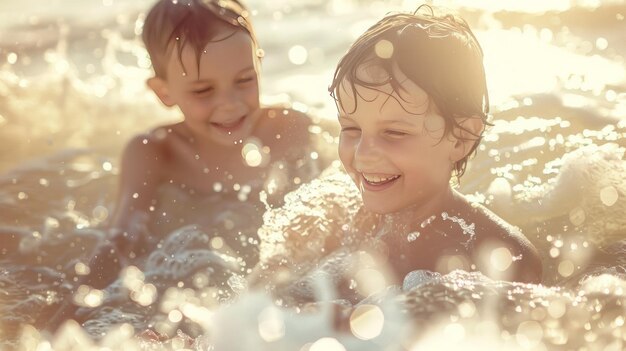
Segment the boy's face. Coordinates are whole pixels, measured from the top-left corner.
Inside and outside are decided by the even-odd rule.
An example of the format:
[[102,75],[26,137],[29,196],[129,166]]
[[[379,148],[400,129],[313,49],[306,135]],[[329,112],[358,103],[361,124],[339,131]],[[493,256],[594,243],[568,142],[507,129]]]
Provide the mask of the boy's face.
[[152,78],[148,83],[166,105],[170,106],[177,105],[185,116],[185,123],[196,137],[204,138],[221,145],[233,145],[251,134],[259,117],[260,109],[257,64],[252,41],[249,35],[243,31],[237,29],[233,35],[231,30],[217,37],[227,39],[208,43],[200,57],[199,73],[195,51],[189,46],[184,46],[180,60],[177,48],[173,49],[168,62],[166,78]]
[[[390,84],[378,87],[379,91],[360,86],[356,87],[356,101],[348,82],[344,81],[340,87],[338,97],[344,106],[339,105],[339,120],[341,127],[339,146],[339,156],[345,168],[361,191],[365,207],[369,210],[380,214],[394,212],[415,205],[419,206],[426,205],[447,189],[453,166],[452,157],[455,143],[452,137],[444,134],[444,120],[429,103],[428,94],[397,70],[393,76],[404,89],[399,95],[393,91]],[[357,71],[357,76],[367,81],[377,81],[386,74],[379,68],[362,64]]]

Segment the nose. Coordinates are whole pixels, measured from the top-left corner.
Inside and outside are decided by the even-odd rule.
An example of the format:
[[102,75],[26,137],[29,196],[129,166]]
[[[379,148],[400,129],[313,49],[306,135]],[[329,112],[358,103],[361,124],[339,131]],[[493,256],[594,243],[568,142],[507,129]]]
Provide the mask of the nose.
[[219,94],[214,101],[216,110],[219,111],[226,112],[239,109],[241,104],[241,100],[239,99],[238,94],[234,91],[224,91]]
[[356,169],[367,169],[376,162],[379,158],[380,152],[380,148],[377,144],[374,138],[362,135],[356,146],[354,157],[355,165]]

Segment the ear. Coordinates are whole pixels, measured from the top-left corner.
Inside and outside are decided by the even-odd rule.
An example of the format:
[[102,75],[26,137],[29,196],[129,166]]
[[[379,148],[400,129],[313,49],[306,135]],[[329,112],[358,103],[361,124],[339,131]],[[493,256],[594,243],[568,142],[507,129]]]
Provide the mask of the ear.
[[175,103],[171,97],[169,93],[169,89],[167,83],[164,79],[157,77],[153,77],[148,79],[146,83],[151,90],[155,93],[164,105],[171,107],[175,105]]
[[478,140],[484,129],[485,125],[483,120],[478,116],[462,118],[459,124],[464,128],[455,127],[453,134],[455,137],[455,141],[453,149],[450,156],[451,162],[456,162],[466,157],[470,152]]

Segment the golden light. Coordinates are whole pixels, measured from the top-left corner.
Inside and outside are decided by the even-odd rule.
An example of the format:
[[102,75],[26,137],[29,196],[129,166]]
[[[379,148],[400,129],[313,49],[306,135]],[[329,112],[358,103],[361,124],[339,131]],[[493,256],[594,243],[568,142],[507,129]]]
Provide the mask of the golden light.
[[284,337],[285,333],[285,326],[283,318],[279,309],[275,307],[271,306],[266,308],[259,314],[258,319],[258,330],[259,334],[264,341],[269,342],[273,342],[279,340]]
[[359,293],[364,296],[368,296],[372,294],[380,291],[384,289],[387,285],[385,277],[380,271],[373,269],[362,269],[357,272],[355,276],[355,280],[357,284],[356,288]]
[[346,351],[346,348],[335,338],[326,337],[320,339],[313,343],[309,349],[309,351]]
[[542,327],[538,322],[534,321],[523,321],[518,327],[516,335],[516,340],[520,346],[521,346],[525,349],[532,349],[536,347],[539,343],[543,337],[543,331]]
[[497,248],[492,251],[490,257],[490,262],[493,267],[498,271],[503,272],[507,270],[510,266],[512,264],[513,258],[510,251],[506,248],[502,247],[501,248]]
[[75,271],[77,275],[87,275],[90,273],[90,269],[89,266],[81,262],[77,262],[74,267]]
[[602,189],[600,193],[600,198],[602,202],[604,205],[609,207],[614,205],[617,201],[619,196],[618,192],[616,188],[612,186],[607,186]]
[[576,207],[570,211],[569,216],[570,222],[576,226],[579,226],[583,224],[586,218],[584,210],[580,207]]
[[307,49],[300,45],[296,45],[292,47],[291,47],[288,52],[289,61],[294,64],[297,65],[301,65],[305,63],[307,61],[308,57],[308,53]]
[[80,306],[93,307],[97,307],[101,305],[103,301],[104,297],[104,292],[86,285],[80,285],[76,291],[73,297],[74,303]]
[[459,342],[463,340],[465,338],[466,332],[465,327],[459,323],[449,323],[444,329],[444,336],[449,340],[454,342],[455,341]]
[[168,314],[168,320],[173,323],[178,323],[182,321],[182,317],[183,317],[182,313],[178,310],[174,309],[175,310],[171,310]]
[[352,313],[350,317],[350,328],[353,335],[362,340],[369,340],[379,336],[383,328],[385,320],[383,312],[377,305],[359,305]]
[[389,41],[384,39],[379,41],[375,44],[375,52],[377,56],[383,59],[388,59],[392,57],[393,56],[394,48],[393,44]]
[[573,262],[569,260],[565,260],[561,262],[560,262],[558,266],[558,271],[560,275],[564,277],[568,277],[572,275],[574,273],[575,267]]
[[553,318],[558,319],[562,317],[565,313],[567,308],[564,302],[559,300],[555,300],[550,303],[548,307],[548,314]]
[[248,166],[252,167],[256,167],[261,166],[267,159],[267,155],[265,158],[262,151],[262,146],[259,140],[255,138],[250,138],[242,148],[241,153],[244,160]]
[[131,299],[137,303],[142,306],[148,306],[156,301],[157,291],[156,287],[152,284],[143,284],[140,288],[136,290],[131,292]]

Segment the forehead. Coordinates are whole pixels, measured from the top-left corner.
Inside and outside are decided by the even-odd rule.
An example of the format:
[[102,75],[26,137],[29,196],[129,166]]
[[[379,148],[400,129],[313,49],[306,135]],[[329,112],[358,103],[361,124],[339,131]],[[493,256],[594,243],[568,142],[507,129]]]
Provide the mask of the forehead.
[[169,78],[174,77],[182,77],[179,79],[188,79],[193,80],[206,75],[211,76],[215,74],[237,72],[241,70],[255,65],[254,45],[252,39],[248,33],[238,29],[225,29],[221,31],[201,50],[198,64],[197,53],[195,48],[185,43],[181,52],[176,44],[170,51],[168,55],[167,73]]
[[355,77],[346,77],[339,84],[337,97],[339,101],[338,107],[341,113],[345,115],[360,113],[364,110],[372,113],[372,107],[377,109],[373,112],[397,114],[416,114],[421,115],[427,112],[429,101],[428,94],[419,86],[408,78],[394,62],[390,68],[385,68],[375,60],[360,62],[355,71]]

